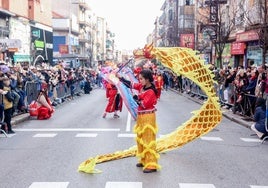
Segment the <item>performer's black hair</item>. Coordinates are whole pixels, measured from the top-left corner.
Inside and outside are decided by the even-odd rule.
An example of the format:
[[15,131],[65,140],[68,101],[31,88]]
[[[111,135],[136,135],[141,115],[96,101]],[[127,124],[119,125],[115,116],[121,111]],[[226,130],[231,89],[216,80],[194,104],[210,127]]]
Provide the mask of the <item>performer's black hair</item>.
[[[150,82],[152,86],[150,88],[151,89],[153,90],[156,95],[157,95],[157,90],[154,83],[154,80],[152,71],[149,69],[145,69],[141,71],[140,74],[144,79],[148,79]],[[145,88],[148,89],[149,89],[149,88]]]

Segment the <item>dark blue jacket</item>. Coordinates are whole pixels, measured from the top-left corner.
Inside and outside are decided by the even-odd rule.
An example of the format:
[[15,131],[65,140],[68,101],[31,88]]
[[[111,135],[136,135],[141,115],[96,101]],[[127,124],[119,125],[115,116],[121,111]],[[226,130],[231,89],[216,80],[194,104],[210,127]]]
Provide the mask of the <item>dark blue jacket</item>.
[[263,107],[260,106],[255,109],[254,118],[255,123],[256,121],[255,127],[258,131],[263,133],[267,133],[265,128],[265,124],[266,112]]

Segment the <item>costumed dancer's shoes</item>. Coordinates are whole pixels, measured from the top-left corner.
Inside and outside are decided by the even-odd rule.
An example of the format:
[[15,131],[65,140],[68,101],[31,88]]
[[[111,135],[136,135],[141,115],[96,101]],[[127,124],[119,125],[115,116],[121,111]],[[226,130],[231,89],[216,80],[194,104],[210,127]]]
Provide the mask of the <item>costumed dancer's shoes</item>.
[[104,113],[102,117],[102,118],[106,118],[106,115],[108,114]]
[[116,119],[120,117],[119,115],[115,114],[113,114],[115,115],[112,117]]
[[143,167],[145,166],[141,163],[137,163],[136,166],[137,167]]
[[157,172],[157,169],[145,169],[144,168],[143,173],[150,173]]

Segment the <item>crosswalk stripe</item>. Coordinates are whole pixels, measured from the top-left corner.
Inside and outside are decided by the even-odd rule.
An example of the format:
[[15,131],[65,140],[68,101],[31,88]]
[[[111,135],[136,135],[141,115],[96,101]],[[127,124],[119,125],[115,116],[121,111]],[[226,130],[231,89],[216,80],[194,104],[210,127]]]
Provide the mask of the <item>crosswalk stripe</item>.
[[180,183],[179,186],[179,188],[214,188],[216,187],[212,184],[198,184],[184,183]]
[[136,134],[118,134],[118,137],[120,138],[124,137],[122,138],[135,138],[136,136]]
[[77,133],[75,137],[85,138],[88,137],[97,137],[98,134],[94,133],[78,133],[78,135]]
[[201,140],[212,141],[222,141],[224,140],[219,137],[200,137]]
[[38,133],[40,134],[36,134],[32,137],[37,138],[51,138],[56,136],[58,134],[54,133],[40,133],[42,134]]
[[251,188],[268,188],[268,186],[260,186],[254,185],[250,185]]
[[28,187],[31,188],[67,188],[69,184],[69,182],[34,182]]
[[17,128],[19,129],[14,129],[14,131],[23,132],[119,132],[120,130],[121,129],[115,128],[42,128],[28,128],[30,129],[24,128]]
[[142,182],[107,182],[105,188],[142,188]]
[[240,138],[242,141],[247,142],[261,142],[261,140],[256,138]]

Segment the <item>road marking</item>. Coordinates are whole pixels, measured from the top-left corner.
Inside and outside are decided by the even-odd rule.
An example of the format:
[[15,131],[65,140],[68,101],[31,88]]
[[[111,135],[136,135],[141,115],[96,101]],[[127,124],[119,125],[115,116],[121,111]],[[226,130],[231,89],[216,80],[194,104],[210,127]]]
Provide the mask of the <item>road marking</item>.
[[23,132],[118,132],[121,130],[117,128],[116,129],[104,128],[43,128],[45,129],[32,128],[26,129],[28,128],[21,128],[19,129],[14,129],[14,131]]
[[127,121],[126,132],[130,132],[131,126],[131,116],[130,112],[128,112]]
[[7,137],[3,134],[0,134],[0,138],[6,138],[10,138],[16,135],[17,134],[7,134]]
[[78,133],[78,135],[77,133],[75,137],[97,137],[98,134],[94,133]]
[[268,186],[262,186],[250,185],[251,188],[268,188]]
[[182,183],[178,185],[180,186],[178,187],[183,188],[214,188],[216,187],[212,184],[194,184],[186,183]]
[[120,137],[123,138],[121,137],[128,138],[135,138],[136,136],[136,134],[118,134],[119,139]]
[[67,188],[69,184],[69,182],[33,182],[30,186],[29,188]]
[[39,138],[51,138],[56,136],[58,134],[54,133],[42,133],[40,134],[36,134],[32,137]]
[[261,142],[261,140],[260,139],[250,138],[240,138],[242,141],[247,142]]
[[107,182],[105,186],[105,188],[142,188],[142,182]]
[[224,140],[219,137],[200,137],[201,140],[212,141],[222,141]]

